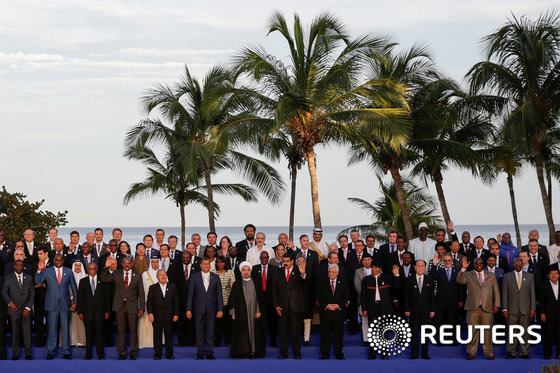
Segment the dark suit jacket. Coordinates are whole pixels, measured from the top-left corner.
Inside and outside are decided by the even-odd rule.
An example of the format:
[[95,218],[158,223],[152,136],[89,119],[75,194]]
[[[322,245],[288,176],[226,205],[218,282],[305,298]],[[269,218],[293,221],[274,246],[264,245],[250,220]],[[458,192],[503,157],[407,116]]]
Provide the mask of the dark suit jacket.
[[[266,278],[266,291],[262,292],[268,305],[272,305],[272,287],[274,277],[278,269],[269,263],[267,267]],[[252,267],[251,277],[252,277],[256,287],[262,290],[262,264],[257,264]]]
[[[22,273],[23,279],[23,285],[21,287],[14,271],[12,274],[5,276],[5,280],[2,289],[2,296],[6,305],[8,305],[13,302],[19,310],[14,312],[18,315],[27,307],[31,311],[34,301],[34,284],[33,277],[28,274]],[[8,314],[14,314],[12,310],[8,308]]]
[[[468,270],[472,270],[474,267],[473,268],[474,261],[477,257],[477,254],[476,249],[467,253],[467,261],[471,263],[470,264]],[[483,249],[480,257],[483,259],[485,265],[487,259],[490,254],[488,250],[487,249]]]
[[[4,276],[7,276],[13,273],[14,273],[14,266],[15,262],[14,261],[10,262],[9,262],[4,265]],[[28,275],[33,275],[33,264],[26,262],[24,262],[24,266],[23,273],[30,274]]]
[[186,310],[195,313],[202,314],[204,313],[215,314],[219,311],[223,311],[223,298],[221,282],[217,274],[210,272],[210,280],[208,288],[208,291],[206,291],[202,277],[202,272],[196,272],[191,277],[189,281]]
[[553,325],[555,321],[560,319],[560,293],[558,299],[555,298],[550,281],[547,279],[543,284],[541,293],[539,298],[539,302],[541,309],[541,313],[545,314],[546,318],[546,323],[549,325]]
[[145,310],[145,295],[142,280],[142,276],[132,269],[130,269],[129,284],[127,289],[125,289],[124,282],[124,269],[118,269],[114,272],[110,273],[108,268],[106,268],[101,271],[101,280],[105,282],[113,283],[115,287],[112,309],[114,312],[125,311],[130,314],[134,314]]
[[109,313],[111,310],[111,305],[110,292],[106,283],[102,282],[98,274],[95,289],[95,294],[92,293],[91,286],[91,278],[87,276],[81,279],[78,288],[78,293],[77,314],[83,314],[85,320],[105,320],[105,313]]
[[240,261],[244,261],[246,257],[247,252],[249,248],[249,244],[246,238],[244,240],[237,242],[235,245],[238,251],[238,257]]
[[437,286],[436,305],[439,307],[453,307],[457,308],[459,302],[464,302],[465,295],[463,286],[457,283],[456,279],[459,272],[455,267],[450,268],[452,269],[450,281],[447,278],[447,273],[445,268],[436,269],[434,266],[429,275],[437,282]]
[[[387,273],[391,272],[393,266],[396,265],[400,267],[399,253],[400,252],[396,251],[386,257],[384,271]],[[407,253],[411,254],[412,258],[412,263],[416,262],[415,261],[415,257],[414,254],[406,250],[402,254]]]
[[286,270],[283,268],[278,270],[274,279],[272,290],[273,304],[274,307],[281,307],[284,315],[289,310],[295,313],[302,313],[306,308],[306,304],[309,302],[305,298],[304,282],[308,281],[307,276],[309,276],[306,268],[306,279],[303,278],[296,266],[292,266],[289,281],[286,281]]
[[[63,258],[64,259],[64,263],[63,265],[68,268],[71,268],[72,264],[71,261],[73,257],[73,256],[69,254],[66,247],[64,247],[60,254]],[[52,250],[54,251],[49,251],[49,261],[53,263],[54,258],[57,254],[56,250]]]
[[[546,280],[546,275],[548,272],[548,268],[550,264],[549,261],[550,261],[548,253],[544,254],[539,250],[536,255],[537,259],[537,266],[539,270],[541,276],[541,280]],[[533,254],[529,253],[529,261],[532,262],[532,255]]]
[[[87,273],[87,267],[85,257],[83,253],[81,252],[80,252],[75,256],[73,261],[79,260],[81,262],[85,272]],[[90,254],[90,261],[97,264],[99,270],[99,258],[95,255],[93,251]]]
[[[319,307],[322,321],[337,320],[342,321],[345,319],[346,311],[346,306],[348,305],[350,298],[348,283],[346,277],[339,275],[335,281],[336,281],[335,291],[333,296],[331,285],[331,280],[328,278],[322,278],[316,282],[316,296],[319,303]],[[337,304],[340,308],[339,310],[331,311],[326,309],[327,304]]]
[[[310,248],[309,247],[307,251],[306,266],[306,273],[311,274],[312,274],[316,271],[319,266],[319,258],[317,252]],[[294,267],[295,265],[295,260],[299,254],[303,254],[301,249],[297,249],[295,253],[294,260]]]
[[184,269],[182,261],[174,261],[173,265],[167,271],[169,282],[175,284],[178,295],[179,305],[182,312],[186,310],[186,306],[188,290],[189,282],[193,274],[200,271],[200,267],[196,264],[191,261],[191,267],[190,271],[188,275],[188,281],[185,277]]
[[179,305],[177,291],[175,285],[168,282],[166,285],[166,294],[164,298],[159,281],[149,287],[149,289],[146,306],[148,314],[153,314],[155,321],[172,321],[173,316],[179,316]]
[[[394,314],[394,303],[398,301],[397,295],[400,288],[400,279],[389,274],[381,273],[378,279],[378,283],[380,296],[380,301],[379,305],[381,314]],[[360,298],[362,309],[368,311],[368,316],[373,316],[372,311],[375,306],[376,282],[373,275],[364,277],[362,281]]]
[[430,312],[435,312],[436,308],[434,292],[434,280],[428,275],[424,274],[421,291],[419,291],[416,275],[408,278],[405,287],[404,305],[403,310],[411,313],[411,318],[416,317],[425,318],[429,317]]
[[28,243],[24,241],[24,243],[25,261],[26,261],[32,264],[38,261],[38,255],[37,251],[40,246],[41,248],[41,244],[35,241],[33,241],[33,255],[30,255],[27,244]]
[[102,257],[102,256],[108,252],[108,244],[104,242],[102,243],[101,250],[98,254],[97,251],[97,243],[96,241],[92,247],[92,253],[95,253],[98,258]]
[[475,248],[474,244],[469,242],[469,244],[468,245],[464,245],[462,241],[460,241],[460,246],[459,253],[463,254],[467,253],[472,250],[475,250]]

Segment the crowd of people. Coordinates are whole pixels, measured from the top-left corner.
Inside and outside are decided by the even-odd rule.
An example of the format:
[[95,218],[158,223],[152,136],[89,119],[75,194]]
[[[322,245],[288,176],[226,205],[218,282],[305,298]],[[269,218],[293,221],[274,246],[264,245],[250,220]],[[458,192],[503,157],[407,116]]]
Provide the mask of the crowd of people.
[[[265,356],[267,346],[279,347],[280,359],[288,359],[290,346],[294,359],[301,359],[302,344],[309,347],[313,324],[320,328],[320,359],[329,359],[332,351],[336,359],[344,360],[343,343],[345,324],[351,336],[359,333],[369,359],[388,359],[387,354],[379,354],[368,340],[368,325],[380,316],[394,314],[408,320],[412,335],[410,359],[429,359],[428,344],[419,341],[422,324],[445,325],[520,325],[526,329],[532,323],[542,324],[544,358],[560,357],[560,305],[558,280],[560,269],[560,230],[555,233],[555,243],[547,247],[539,243],[539,231],[530,230],[527,246],[514,247],[509,232],[487,240],[464,231],[459,239],[451,223],[435,233],[435,240],[428,237],[428,227],[423,223],[418,226],[418,237],[409,241],[397,232],[388,232],[388,242],[377,247],[374,235],[361,238],[358,230],[338,237],[337,242],[327,243],[320,228],[314,228],[311,237],[302,234],[297,245],[282,232],[274,246],[267,245],[267,237],[250,223],[244,227],[245,239],[235,244],[226,236],[219,238],[215,232],[208,232],[205,245],[200,234],[193,234],[185,249],[180,250],[177,236],[166,237],[163,229],[157,229],[154,237],[149,234],[132,249],[122,236],[122,230],[114,228],[111,239],[105,242],[103,229],[98,228],[87,234],[82,244],[78,232],[72,231],[67,245],[59,236],[56,228],[49,229],[47,243],[38,243],[32,230],[25,231],[21,241],[6,243],[4,231],[0,230],[0,358],[6,360],[7,329],[10,324],[12,359],[19,360],[23,346],[25,359],[33,360],[32,329],[35,347],[47,347],[47,360],[54,359],[60,346],[64,359],[72,359],[71,347],[85,347],[85,359],[92,359],[94,345],[97,359],[105,359],[105,348],[116,346],[119,360],[135,360],[141,348],[154,347],[154,359],[174,359],[173,346],[197,346],[197,359],[214,359],[213,347],[227,345],[232,357],[253,359]],[[507,359],[530,358],[529,344],[515,341],[507,345]],[[474,359],[480,344],[479,331],[475,327],[472,340],[467,346],[467,359]],[[495,358],[488,328],[483,345],[484,356],[491,361]]]

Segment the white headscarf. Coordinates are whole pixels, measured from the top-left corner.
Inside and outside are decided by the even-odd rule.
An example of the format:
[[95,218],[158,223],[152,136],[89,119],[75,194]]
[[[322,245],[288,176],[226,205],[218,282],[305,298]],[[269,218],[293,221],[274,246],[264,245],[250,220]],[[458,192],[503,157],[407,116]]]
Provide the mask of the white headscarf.
[[[87,276],[84,269],[84,265],[81,261],[77,261],[72,264],[72,271],[76,284],[77,288],[79,288],[79,284],[81,279]],[[81,272],[77,273],[75,272],[75,268],[76,264],[80,264],[81,266]]]
[[[239,265],[239,269],[240,271],[246,266],[248,266],[251,270],[252,268],[252,266],[250,262],[248,261],[244,261]],[[251,278],[250,276],[249,279],[241,278],[245,281],[249,281]]]
[[162,267],[158,266],[158,267],[159,268],[154,270],[152,267],[152,260],[158,260],[159,263],[159,259],[153,258],[152,257],[149,261],[149,263],[148,272],[151,278],[154,282],[155,284],[157,281],[157,271]]

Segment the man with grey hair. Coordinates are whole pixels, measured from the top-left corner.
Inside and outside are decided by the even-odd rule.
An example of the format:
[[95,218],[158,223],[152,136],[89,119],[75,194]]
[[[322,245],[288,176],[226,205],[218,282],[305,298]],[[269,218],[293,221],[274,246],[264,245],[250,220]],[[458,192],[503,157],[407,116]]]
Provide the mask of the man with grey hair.
[[36,263],[38,258],[37,253],[37,249],[39,245],[35,240],[35,234],[33,230],[29,229],[23,233],[24,239],[24,249],[25,253],[26,261],[31,262],[32,264]]
[[350,299],[349,290],[347,279],[343,276],[339,276],[340,271],[338,264],[329,264],[328,269],[328,277],[319,279],[316,284],[316,295],[319,305],[321,321],[321,343],[320,341],[321,360],[329,359],[331,346],[331,335],[334,340],[334,354],[336,359],[340,360],[344,360],[343,350],[342,352],[345,311]]
[[167,272],[160,268],[156,275],[158,283],[154,284],[149,287],[148,295],[146,304],[149,320],[153,326],[154,357],[155,361],[161,359],[162,351],[162,332],[165,337],[166,359],[174,359],[173,352],[173,323],[178,321],[179,309],[178,295],[175,285],[168,282]]
[[258,232],[255,237],[256,244],[248,250],[246,256],[246,260],[250,262],[252,266],[254,266],[260,263],[260,252],[264,251],[268,252],[269,256],[269,260],[275,258],[275,254],[273,249],[269,247],[265,246],[265,241],[266,237],[264,233]]

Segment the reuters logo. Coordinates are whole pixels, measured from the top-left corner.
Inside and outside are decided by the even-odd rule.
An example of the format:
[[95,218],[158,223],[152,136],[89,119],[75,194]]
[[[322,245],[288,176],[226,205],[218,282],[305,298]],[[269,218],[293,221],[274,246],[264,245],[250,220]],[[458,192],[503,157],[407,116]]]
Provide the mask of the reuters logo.
[[369,344],[376,352],[386,356],[397,355],[405,351],[411,341],[411,330],[408,323],[401,318],[395,315],[383,315],[374,320],[369,326],[367,335]]

